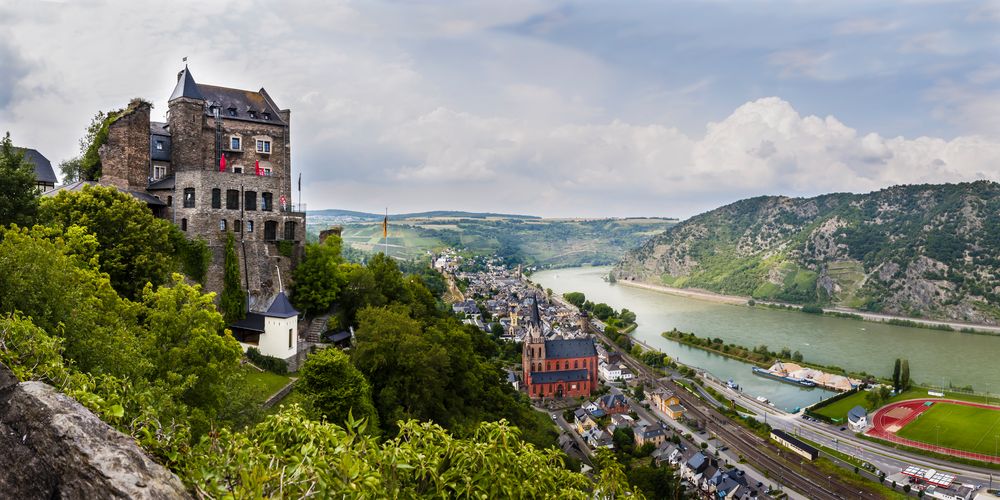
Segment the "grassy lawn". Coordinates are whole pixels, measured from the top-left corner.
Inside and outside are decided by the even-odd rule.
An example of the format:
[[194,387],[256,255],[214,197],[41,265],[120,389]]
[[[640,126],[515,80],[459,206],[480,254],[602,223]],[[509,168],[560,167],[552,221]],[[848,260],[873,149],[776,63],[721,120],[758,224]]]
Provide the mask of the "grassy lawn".
[[[988,399],[986,396],[965,394],[960,392],[941,391],[944,395],[944,399],[952,399],[980,403],[985,403],[1000,406],[1000,398],[996,395],[991,395]],[[911,388],[894,397],[890,398],[889,402],[894,402],[913,399],[939,399],[933,396],[929,396],[926,388]]]
[[859,391],[849,396],[834,402],[829,405],[812,411],[818,414],[831,418],[840,423],[845,423],[847,413],[854,407],[860,405],[870,412],[872,409],[866,399],[867,391]]
[[267,372],[260,372],[251,368],[246,368],[246,377],[252,386],[260,388],[260,401],[263,403],[268,398],[283,387],[290,382],[290,377]]
[[912,422],[899,431],[897,435],[904,438],[922,442],[961,450],[992,455],[996,452],[996,437],[1000,435],[1000,411],[947,403],[935,403],[932,407],[921,414]]

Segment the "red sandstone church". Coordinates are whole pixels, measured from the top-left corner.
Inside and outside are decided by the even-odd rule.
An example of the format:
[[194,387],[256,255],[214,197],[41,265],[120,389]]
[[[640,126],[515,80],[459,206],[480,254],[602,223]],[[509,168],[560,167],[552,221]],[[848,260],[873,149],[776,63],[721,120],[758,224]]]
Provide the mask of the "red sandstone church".
[[532,302],[528,328],[523,347],[522,360],[524,384],[531,398],[548,397],[589,397],[592,391],[598,384],[598,370],[596,349],[593,338],[545,340],[536,298]]

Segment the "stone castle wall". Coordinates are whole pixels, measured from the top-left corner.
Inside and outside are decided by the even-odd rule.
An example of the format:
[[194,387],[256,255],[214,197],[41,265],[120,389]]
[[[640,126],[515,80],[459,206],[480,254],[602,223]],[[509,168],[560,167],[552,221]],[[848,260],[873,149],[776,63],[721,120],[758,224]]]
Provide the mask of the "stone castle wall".
[[149,156],[150,144],[149,129],[151,104],[139,100],[131,102],[124,115],[109,126],[107,141],[99,148],[98,153],[101,160],[101,173],[100,182],[127,191],[144,191],[148,184],[150,161]]

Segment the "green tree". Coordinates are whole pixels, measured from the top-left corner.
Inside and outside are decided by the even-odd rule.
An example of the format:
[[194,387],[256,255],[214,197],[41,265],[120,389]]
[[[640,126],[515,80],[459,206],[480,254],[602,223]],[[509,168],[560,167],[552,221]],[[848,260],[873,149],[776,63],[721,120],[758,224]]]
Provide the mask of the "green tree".
[[201,294],[201,287],[186,284],[180,274],[173,274],[171,286],[162,286],[155,290],[148,284],[143,295],[143,325],[147,332],[144,341],[145,356],[151,363],[150,378],[182,389],[181,397],[184,403],[199,410],[198,415],[206,420],[200,424],[206,426],[217,417],[231,395],[230,388],[239,384],[242,378],[239,363],[243,353],[237,341],[224,328],[225,324],[213,301],[213,294]]
[[366,419],[369,423],[367,429],[378,430],[377,414],[372,401],[371,387],[361,372],[352,365],[348,356],[338,349],[323,349],[309,357],[300,371],[300,379],[297,386],[310,402],[310,406],[317,416],[324,418],[330,422],[343,425],[349,421],[349,416],[356,420]]
[[15,224],[25,226],[31,224],[36,214],[39,202],[33,165],[24,159],[24,153],[14,148],[8,132],[0,142],[0,226]]
[[901,363],[899,382],[900,390],[903,391],[907,390],[910,386],[910,371],[908,361],[908,359],[903,359]]
[[593,314],[599,319],[603,321],[606,320],[614,315],[614,310],[610,306],[605,303],[600,303],[593,306]]
[[239,258],[235,249],[233,233],[227,233],[224,260],[223,290],[220,299],[220,307],[226,324],[231,324],[246,317],[247,309],[247,295],[242,286],[240,274]]
[[901,359],[897,358],[894,363],[892,378],[893,389],[897,392],[899,392],[901,386],[900,382],[901,370]]
[[139,297],[147,282],[156,286],[165,283],[177,265],[173,233],[176,229],[170,222],[155,217],[145,204],[130,195],[111,187],[97,186],[86,186],[80,191],[73,192],[63,191],[42,201],[38,219],[44,223],[65,228],[75,224],[84,227],[97,238],[100,245],[98,256],[101,270],[109,275],[112,284],[118,292],[127,298],[133,299]]
[[580,292],[569,292],[563,294],[564,299],[571,304],[581,309],[586,301],[585,294]]
[[291,298],[296,308],[307,314],[319,314],[329,311],[344,283],[341,268],[342,261],[341,252],[342,243],[340,236],[330,235],[323,243],[306,245],[305,258],[293,271],[294,280],[292,288]]
[[136,324],[136,310],[133,305],[121,299],[111,286],[106,274],[97,271],[98,240],[83,228],[72,226],[63,231],[36,225],[32,230],[13,227],[0,232],[0,312],[9,313],[19,311],[52,336],[62,338],[66,358],[72,360],[80,370],[97,374],[112,374],[118,376],[136,376],[141,369],[142,359],[137,355]]
[[618,317],[622,324],[627,325],[634,323],[636,320],[636,314],[628,309],[623,308],[620,313]]

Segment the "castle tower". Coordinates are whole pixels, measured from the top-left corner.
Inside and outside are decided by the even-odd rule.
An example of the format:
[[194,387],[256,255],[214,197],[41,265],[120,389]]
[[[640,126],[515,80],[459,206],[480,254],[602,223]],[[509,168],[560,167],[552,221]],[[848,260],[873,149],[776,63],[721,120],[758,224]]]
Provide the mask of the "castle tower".
[[174,171],[196,170],[204,168],[205,161],[204,152],[205,146],[202,137],[202,131],[205,125],[205,100],[186,65],[184,69],[179,73],[177,83],[168,101],[167,121],[172,140],[171,155],[171,164]]

